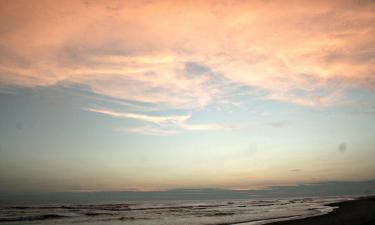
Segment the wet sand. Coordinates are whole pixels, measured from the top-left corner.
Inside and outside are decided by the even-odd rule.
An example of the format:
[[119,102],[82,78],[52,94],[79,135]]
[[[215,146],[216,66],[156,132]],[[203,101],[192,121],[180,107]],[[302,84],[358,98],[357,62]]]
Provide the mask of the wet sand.
[[375,196],[371,197],[365,197],[355,200],[337,203],[329,204],[329,206],[333,206],[338,207],[332,212],[324,215],[313,217],[295,220],[276,222],[267,225],[375,225]]

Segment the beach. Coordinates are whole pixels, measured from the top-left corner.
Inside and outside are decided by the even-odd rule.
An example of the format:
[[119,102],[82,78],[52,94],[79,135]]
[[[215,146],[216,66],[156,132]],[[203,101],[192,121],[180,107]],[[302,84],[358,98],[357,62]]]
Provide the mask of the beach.
[[283,221],[271,223],[268,225],[375,225],[375,196],[370,197],[364,197],[354,200],[336,203],[328,204],[328,206],[338,207],[333,212],[323,215],[319,216],[287,221]]

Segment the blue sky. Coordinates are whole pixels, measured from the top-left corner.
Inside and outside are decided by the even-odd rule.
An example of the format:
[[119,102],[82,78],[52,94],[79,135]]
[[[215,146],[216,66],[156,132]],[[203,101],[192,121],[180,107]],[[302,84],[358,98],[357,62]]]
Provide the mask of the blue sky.
[[[233,107],[226,110],[211,106],[191,112],[186,124],[235,124],[233,129],[223,130],[187,130],[176,128],[177,124],[157,125],[146,121],[129,118],[113,117],[90,111],[86,108],[106,105],[120,112],[125,111],[127,106],[113,103],[113,99],[98,96],[84,88],[57,85],[52,87],[32,88],[14,88],[12,93],[1,93],[1,176],[4,189],[11,189],[50,190],[147,190],[190,187],[258,188],[263,186],[332,180],[360,180],[373,178],[373,152],[375,121],[371,113],[358,111],[351,108],[331,107],[317,110],[296,105],[265,100],[251,100],[242,108]],[[128,131],[128,128],[148,126],[164,130],[178,130],[171,133],[159,131],[145,133]],[[162,110],[147,115],[166,115]],[[184,110],[176,110],[176,114],[184,114]]]

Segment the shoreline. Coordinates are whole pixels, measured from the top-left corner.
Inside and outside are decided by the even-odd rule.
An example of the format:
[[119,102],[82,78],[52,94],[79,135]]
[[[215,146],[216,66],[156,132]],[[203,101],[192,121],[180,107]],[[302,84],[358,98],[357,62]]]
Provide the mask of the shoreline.
[[367,197],[360,197],[356,199],[340,202],[335,203],[327,204],[327,206],[337,207],[333,211],[323,215],[308,217],[300,219],[296,219],[281,221],[266,223],[264,224],[271,225],[375,225],[375,196],[369,196]]

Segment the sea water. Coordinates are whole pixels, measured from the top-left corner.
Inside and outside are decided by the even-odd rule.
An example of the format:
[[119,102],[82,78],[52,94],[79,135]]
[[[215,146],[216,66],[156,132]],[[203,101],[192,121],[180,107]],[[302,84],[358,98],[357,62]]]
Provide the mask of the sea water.
[[0,224],[58,224],[65,225],[69,224],[116,225],[124,224],[135,225],[182,225],[186,224],[197,225],[240,224],[244,225],[269,223],[269,222],[315,216],[327,213],[334,209],[330,206],[326,206],[326,204],[347,200],[349,197],[315,197],[313,198],[297,198],[230,200],[171,200],[149,201],[135,201],[98,204],[58,204],[60,203],[37,205],[16,205],[8,204],[0,206]]

